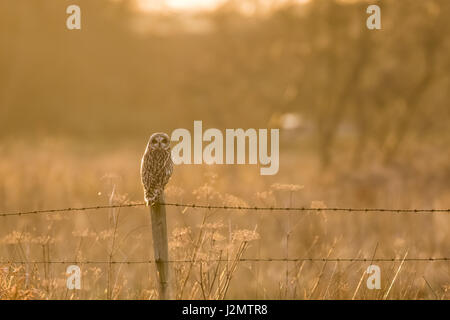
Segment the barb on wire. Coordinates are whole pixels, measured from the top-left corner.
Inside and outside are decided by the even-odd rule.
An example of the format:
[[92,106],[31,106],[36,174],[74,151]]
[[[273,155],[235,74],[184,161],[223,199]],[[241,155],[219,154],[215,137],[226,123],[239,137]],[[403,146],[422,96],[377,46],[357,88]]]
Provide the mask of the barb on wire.
[[[427,262],[450,261],[450,257],[430,257],[428,258],[379,258],[375,259],[369,258],[241,258],[236,261],[243,262],[304,262],[302,261],[311,262],[387,262],[406,261]],[[12,261],[0,261],[0,264],[146,264],[155,263],[155,260],[123,261],[94,261],[90,260],[82,261],[70,260],[50,261]],[[220,262],[231,262],[236,260],[218,259],[210,259],[204,260],[198,259],[200,260],[169,260],[168,263],[197,263]]]
[[[169,203],[161,203],[162,205],[187,208],[202,209],[237,210],[245,210],[266,212],[275,211],[314,212],[329,212],[366,213],[375,212],[398,213],[450,213],[450,209],[400,209],[378,208],[343,208],[339,207],[323,208],[293,207],[269,207],[247,206],[226,206],[195,204]],[[145,202],[134,202],[132,203],[112,205],[60,208],[62,209],[48,209],[28,211],[4,213],[0,213],[0,217],[15,216],[20,216],[38,214],[83,211],[116,208],[134,207],[145,206]]]

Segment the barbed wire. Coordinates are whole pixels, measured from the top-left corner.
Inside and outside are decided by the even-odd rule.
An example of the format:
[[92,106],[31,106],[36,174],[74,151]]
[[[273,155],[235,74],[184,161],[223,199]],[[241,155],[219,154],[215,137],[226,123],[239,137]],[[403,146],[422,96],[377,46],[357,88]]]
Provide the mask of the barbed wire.
[[[221,262],[232,262],[236,261],[241,262],[392,262],[405,261],[428,262],[450,261],[450,257],[430,257],[428,258],[374,258],[376,259],[368,258],[242,258],[233,260],[229,259],[188,260],[169,260],[164,262],[171,263],[198,263]],[[12,261],[0,261],[0,264],[149,264],[156,263],[156,260],[125,261],[93,261],[89,260],[83,261],[72,260],[72,261],[67,260],[53,261]]]
[[147,205],[143,202],[141,203],[132,203],[126,204],[110,205],[96,206],[76,207],[72,207],[57,209],[48,209],[28,211],[22,211],[6,213],[0,213],[0,217],[11,216],[17,216],[37,214],[52,213],[57,213],[75,211],[84,211],[91,210],[108,209],[115,208],[134,207],[143,206]]
[[[450,209],[401,209],[379,208],[343,208],[339,207],[321,208],[295,207],[269,207],[247,206],[228,206],[224,205],[220,206],[216,205],[194,204],[172,203],[160,203],[160,205],[188,208],[214,210],[212,209],[227,210],[245,210],[266,212],[275,211],[319,212],[327,212],[368,213],[374,212],[397,213],[429,214],[436,213],[450,213]],[[48,209],[28,211],[24,211],[0,213],[0,217],[31,215],[35,214],[56,213],[82,211],[119,208],[146,206],[144,202],[136,202],[131,203],[112,205],[91,206],[81,207],[74,207],[55,209]]]

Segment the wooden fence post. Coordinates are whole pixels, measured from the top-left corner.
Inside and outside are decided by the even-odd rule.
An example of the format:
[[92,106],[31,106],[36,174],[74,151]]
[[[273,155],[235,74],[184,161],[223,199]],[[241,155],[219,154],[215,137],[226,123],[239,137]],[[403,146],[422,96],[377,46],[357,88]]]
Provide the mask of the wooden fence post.
[[[149,207],[150,209],[154,254],[155,261],[159,277],[159,298],[162,300],[167,300],[171,299],[171,293],[169,271],[168,238],[167,232],[166,213],[166,207],[162,204],[157,203]],[[163,193],[158,201],[164,203],[164,193]]]

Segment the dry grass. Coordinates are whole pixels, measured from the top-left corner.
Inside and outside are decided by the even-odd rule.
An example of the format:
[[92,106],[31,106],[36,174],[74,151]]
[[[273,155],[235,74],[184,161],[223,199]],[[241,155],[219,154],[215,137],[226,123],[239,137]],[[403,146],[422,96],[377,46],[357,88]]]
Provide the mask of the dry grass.
[[[382,0],[382,31],[366,29],[368,1],[314,0],[302,5],[290,0],[268,12],[262,7],[279,1],[246,1],[255,7],[254,15],[240,12],[241,1],[227,1],[215,11],[199,14],[144,14],[132,6],[137,1],[77,0],[82,10],[82,30],[69,31],[65,27],[67,1],[10,1],[0,2],[0,212],[9,211],[103,205],[144,200],[139,177],[139,161],[151,132],[191,128],[194,120],[202,120],[205,128],[280,128],[280,172],[274,176],[260,176],[258,166],[177,166],[167,189],[167,201],[217,205],[421,208],[450,208],[450,90],[450,40],[449,31],[450,0]],[[449,214],[415,215],[306,212],[301,214],[187,209],[172,207],[167,209],[171,258],[196,262],[172,264],[175,297],[186,299],[227,299],[232,298],[287,299],[449,299],[449,262],[380,262],[382,290],[367,290],[365,272],[369,262],[242,262],[238,258],[346,257],[404,258],[450,256]],[[135,208],[0,218],[0,262],[0,299],[158,299],[154,264],[115,264],[111,261],[153,259],[150,219],[147,209]],[[82,290],[66,290],[66,265],[48,263],[55,260],[102,260],[104,264],[82,264]],[[22,265],[7,262],[20,260],[45,262]],[[200,262],[221,257],[229,262]]]
[[[365,271],[369,263],[357,262],[243,262],[238,258],[347,257],[403,258],[407,251],[409,257],[449,256],[450,248],[448,215],[419,215],[314,213],[296,214],[209,210],[168,207],[168,217],[170,257],[175,260],[193,260],[193,263],[180,262],[171,264],[176,298],[189,299],[269,299],[449,299],[449,266],[447,262],[379,262],[382,272],[382,290],[367,290]],[[166,191],[168,201],[210,204],[303,206],[404,207],[450,207],[448,183],[442,180],[427,180],[434,170],[440,170],[439,161],[426,164],[412,163],[410,168],[404,166],[402,175],[384,168],[367,167],[356,172],[342,169],[324,172],[314,165],[314,156],[305,155],[294,161],[293,154],[286,152],[281,154],[282,163],[279,175],[272,177],[260,177],[255,166],[177,166]],[[65,207],[82,205],[123,203],[142,199],[139,179],[139,165],[140,149],[131,147],[105,151],[67,151],[65,143],[43,143],[31,149],[23,148],[18,142],[4,145],[0,168],[0,210],[5,211]],[[2,261],[98,260],[102,261],[151,260],[153,256],[148,211],[143,208],[129,208],[112,211],[101,211],[2,218],[0,229],[0,255]],[[151,264],[80,264],[82,271],[82,290],[66,290],[65,265],[47,263],[22,265],[7,263],[0,267],[0,298],[5,299],[158,299],[155,266]],[[229,262],[203,262],[209,259],[221,259]],[[413,170],[415,174],[411,179],[407,173]]]

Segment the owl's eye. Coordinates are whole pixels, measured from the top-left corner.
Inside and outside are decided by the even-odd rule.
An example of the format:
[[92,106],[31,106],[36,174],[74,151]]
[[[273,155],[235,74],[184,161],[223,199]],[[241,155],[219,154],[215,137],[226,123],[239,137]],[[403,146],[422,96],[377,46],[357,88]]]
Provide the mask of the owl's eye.
[[167,139],[165,138],[163,138],[162,141],[164,144],[167,143]]
[[151,143],[153,144],[157,143],[156,139],[152,139]]

